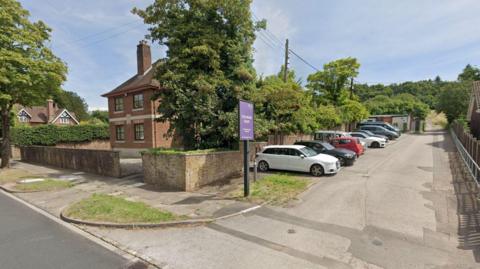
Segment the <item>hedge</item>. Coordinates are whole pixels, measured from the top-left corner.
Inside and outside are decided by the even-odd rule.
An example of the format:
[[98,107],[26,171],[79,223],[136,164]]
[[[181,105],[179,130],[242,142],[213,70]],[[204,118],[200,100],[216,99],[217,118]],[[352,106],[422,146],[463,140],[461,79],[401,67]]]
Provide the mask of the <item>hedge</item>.
[[67,126],[45,125],[32,127],[26,126],[15,127],[12,129],[11,138],[14,145],[21,146],[39,145],[46,146],[52,146],[61,143],[72,143],[87,142],[95,140],[104,140],[109,139],[109,126],[103,124],[101,125],[83,125]]

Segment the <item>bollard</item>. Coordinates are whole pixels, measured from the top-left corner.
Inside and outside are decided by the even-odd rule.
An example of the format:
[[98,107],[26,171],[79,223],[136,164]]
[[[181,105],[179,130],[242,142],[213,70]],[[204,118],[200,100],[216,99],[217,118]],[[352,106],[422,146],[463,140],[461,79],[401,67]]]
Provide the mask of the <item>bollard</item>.
[[255,159],[254,164],[254,177],[253,181],[256,182],[257,178],[257,163]]

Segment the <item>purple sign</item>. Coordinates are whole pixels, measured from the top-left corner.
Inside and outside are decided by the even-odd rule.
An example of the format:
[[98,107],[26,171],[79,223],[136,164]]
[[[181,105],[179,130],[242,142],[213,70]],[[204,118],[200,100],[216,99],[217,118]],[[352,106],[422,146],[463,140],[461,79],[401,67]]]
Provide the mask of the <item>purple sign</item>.
[[240,100],[239,103],[239,134],[240,140],[254,140],[254,106],[252,103],[245,101]]

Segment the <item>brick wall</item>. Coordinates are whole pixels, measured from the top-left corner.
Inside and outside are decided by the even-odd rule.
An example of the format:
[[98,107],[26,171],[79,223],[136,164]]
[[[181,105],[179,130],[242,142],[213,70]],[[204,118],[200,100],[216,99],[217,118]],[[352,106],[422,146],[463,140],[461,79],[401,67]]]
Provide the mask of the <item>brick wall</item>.
[[20,148],[22,161],[57,167],[67,169],[72,169],[105,176],[121,177],[120,157],[119,153],[114,151],[98,150],[74,149],[67,149],[51,147],[33,146]]
[[110,140],[95,140],[93,141],[81,143],[61,143],[54,146],[57,148],[63,148],[78,149],[82,149],[103,150],[111,150]]
[[298,141],[305,140],[312,140],[314,139],[313,135],[299,134],[295,134],[297,135],[269,135],[268,138],[268,145],[289,145],[293,144]]
[[156,186],[165,189],[181,191],[193,191],[198,189],[203,186],[241,176],[243,169],[242,153],[238,151],[228,151],[226,152],[218,152],[202,154],[186,154],[182,153],[174,154],[163,154],[153,155],[145,152],[142,156],[145,182]]

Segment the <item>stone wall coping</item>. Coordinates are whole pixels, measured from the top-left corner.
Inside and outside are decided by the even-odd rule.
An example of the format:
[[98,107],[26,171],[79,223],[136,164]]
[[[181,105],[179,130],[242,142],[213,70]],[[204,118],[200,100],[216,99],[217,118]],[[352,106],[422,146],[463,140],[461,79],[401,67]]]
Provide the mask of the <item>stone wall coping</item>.
[[53,146],[44,146],[36,145],[32,145],[30,146],[21,146],[18,148],[51,148],[56,150],[69,151],[88,151],[97,152],[112,153],[116,153],[120,154],[120,152],[118,151],[112,150],[98,149],[87,149],[69,148],[61,148]]
[[161,152],[153,153],[146,151],[142,152],[142,155],[154,156],[161,155],[171,155],[190,156],[194,156],[213,155],[220,155],[225,154],[238,153],[242,151],[236,150],[232,150],[230,151],[218,151],[210,152],[198,153],[190,152],[192,153],[186,152],[167,152],[163,153]]

